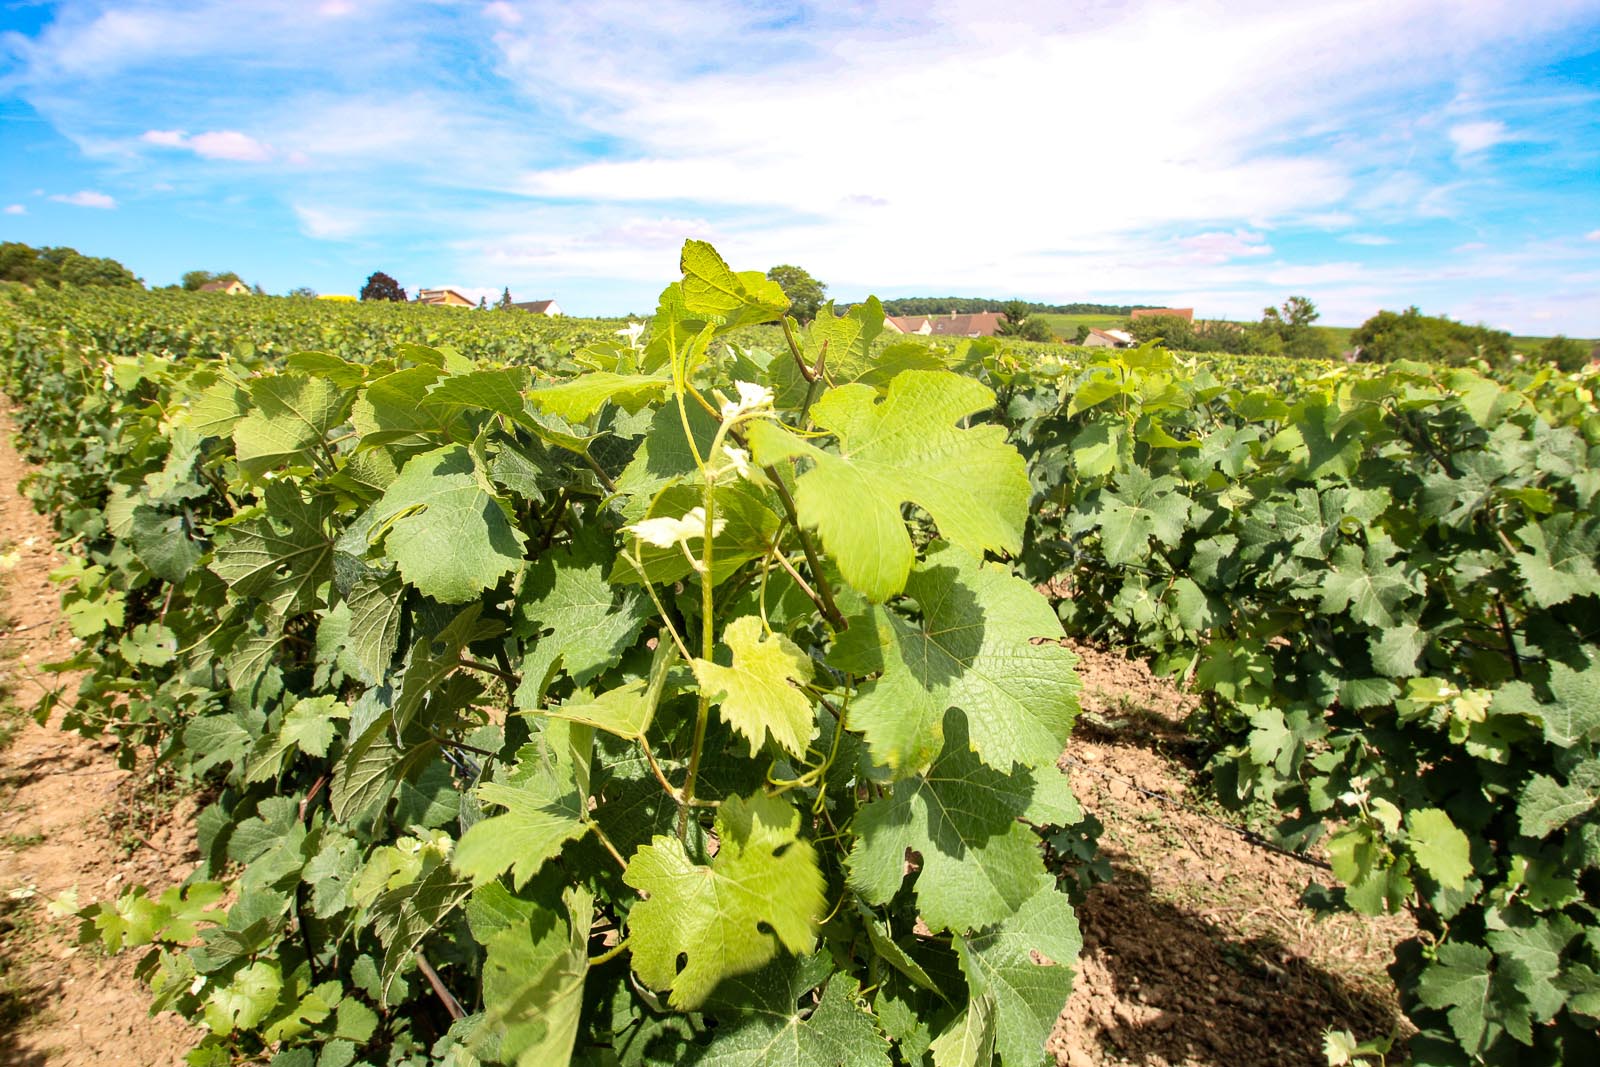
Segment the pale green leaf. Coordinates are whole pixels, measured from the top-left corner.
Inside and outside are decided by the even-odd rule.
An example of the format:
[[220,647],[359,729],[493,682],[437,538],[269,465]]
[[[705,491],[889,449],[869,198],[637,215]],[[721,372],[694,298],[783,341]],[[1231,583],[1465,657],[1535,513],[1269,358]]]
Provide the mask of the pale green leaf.
[[1418,866],[1448,890],[1459,891],[1473,871],[1470,855],[1470,843],[1465,833],[1454,825],[1447,813],[1439,809],[1429,808],[1407,812],[1406,819],[1410,851]]
[[812,703],[800,687],[810,683],[814,674],[810,658],[786,635],[765,633],[759,616],[742,616],[727,625],[721,638],[732,654],[732,665],[725,667],[699,658],[692,664],[703,692],[719,707],[722,718],[749,742],[752,755],[758,753],[769,734],[777,745],[796,757],[802,756],[815,728]]
[[1008,771],[1015,762],[1027,766],[1052,765],[1060,755],[1077,711],[1076,656],[1058,643],[1062,627],[1045,598],[1001,567],[984,565],[957,547],[935,545],[909,577],[905,592],[922,610],[915,622],[886,607],[873,607],[850,621],[830,660],[836,667],[859,675],[882,674],[862,686],[849,711],[850,726],[865,733],[874,759],[906,775],[926,765],[943,746],[942,729],[948,707],[964,711],[972,745],[986,764]]
[[[722,978],[754,970],[772,960],[780,946],[795,954],[809,953],[814,946],[816,926],[825,910],[822,875],[812,845],[799,837],[800,815],[785,799],[758,794],[750,798],[730,797],[720,805],[716,822],[719,847],[709,866],[694,863],[678,838],[659,835],[635,852],[624,875],[625,882],[646,896],[628,914],[633,970],[648,987],[671,990],[670,1002],[682,1011],[698,1007]],[[679,968],[679,955],[687,961]]]
[[859,383],[828,390],[810,411],[817,425],[837,438],[837,452],[825,451],[772,422],[758,421],[748,434],[755,457],[763,466],[803,457],[814,465],[796,481],[795,500],[801,523],[818,530],[825,550],[833,557],[846,581],[877,603],[902,591],[915,556],[901,511],[902,503],[911,502],[928,512],[942,537],[974,553],[1019,551],[1031,493],[1022,456],[1005,441],[1005,430],[993,424],[963,429],[962,420],[993,405],[993,393],[974,380],[944,371],[908,371],[893,379],[881,403],[874,388]]
[[1065,895],[1051,886],[1040,888],[1010,917],[981,933],[955,938],[961,965],[975,999],[987,994],[995,998],[995,1043],[1002,1067],[1033,1067],[1040,1062],[1046,1041],[1070,993],[1074,966],[1082,946],[1077,919]]

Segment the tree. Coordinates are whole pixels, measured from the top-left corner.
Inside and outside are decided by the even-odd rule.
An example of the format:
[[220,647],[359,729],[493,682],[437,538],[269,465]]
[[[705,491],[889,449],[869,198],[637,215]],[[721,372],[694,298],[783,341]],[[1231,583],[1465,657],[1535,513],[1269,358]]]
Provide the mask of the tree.
[[314,289],[304,286],[299,286],[290,290],[287,295],[292,298],[309,299],[316,299],[319,295]]
[[1289,296],[1279,308],[1269,307],[1264,309],[1260,327],[1265,334],[1277,336],[1281,341],[1284,355],[1300,358],[1327,359],[1334,355],[1333,347],[1327,337],[1314,329],[1311,324],[1321,317],[1313,302],[1305,296]]
[[0,243],[0,281],[12,281],[32,286],[70,284],[76,286],[122,287],[142,287],[143,283],[118,261],[108,258],[84,256],[69,247],[51,247],[37,248],[18,242]]
[[192,270],[185,273],[182,277],[181,286],[186,291],[199,291],[204,285],[214,282],[229,282],[237,280],[241,280],[238,274],[232,271],[214,272],[203,270]]
[[1004,320],[997,329],[997,333],[1003,336],[1021,336],[1024,325],[1028,320],[1029,314],[1028,304],[1023,301],[1014,299],[1005,302],[1002,306],[1001,310]]
[[1000,335],[1038,342],[1051,342],[1054,338],[1053,332],[1045,321],[1040,317],[1030,315],[1031,306],[1026,302],[1019,300],[1009,300],[1003,306],[1002,312],[1004,319],[997,331]]
[[1464,364],[1479,358],[1498,364],[1509,359],[1511,352],[1510,334],[1481,325],[1469,326],[1442,316],[1426,316],[1413,305],[1404,312],[1381,311],[1362,324],[1352,336],[1352,342],[1360,348],[1362,360],[1386,362],[1402,359],[1445,364]]
[[500,298],[495,306],[497,310],[513,310],[513,301],[508,287],[505,287]]
[[479,310],[487,310],[487,301],[485,296],[480,295],[480,299],[477,308]]
[[1590,346],[1583,342],[1558,334],[1545,342],[1539,350],[1537,356],[1541,361],[1552,364],[1564,371],[1578,371],[1590,361]]
[[408,299],[406,292],[392,276],[380,271],[370,275],[360,292],[359,296],[361,301],[383,301],[404,302]]
[[94,286],[128,288],[142,288],[142,284],[136,276],[119,262],[108,258],[73,255],[66,258],[60,266],[60,282],[80,286]]
[[815,318],[824,300],[827,286],[814,278],[804,269],[790,265],[778,265],[767,271],[767,278],[779,285],[792,303],[788,313],[803,324]]

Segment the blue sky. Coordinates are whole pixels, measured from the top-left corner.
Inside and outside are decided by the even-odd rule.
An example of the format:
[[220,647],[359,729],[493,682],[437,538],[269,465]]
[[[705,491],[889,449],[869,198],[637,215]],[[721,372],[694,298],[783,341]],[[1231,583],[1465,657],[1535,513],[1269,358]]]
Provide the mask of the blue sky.
[[0,3],[0,239],[69,246],[122,260],[153,285],[173,282],[185,269],[231,269],[277,293],[302,284],[326,293],[354,293],[371,270],[386,270],[410,288],[441,285],[525,299],[555,297],[572,313],[646,312],[674,271],[684,237],[710,238],[740,270],[797,262],[828,283],[833,297],[963,294],[1194,305],[1202,316],[1252,318],[1292,293],[1309,295],[1335,325],[1407,305],[1523,332],[1600,337],[1600,0],[1330,0],[1314,3],[1148,0],[779,3],[774,0],[591,0],[585,3],[340,0]]

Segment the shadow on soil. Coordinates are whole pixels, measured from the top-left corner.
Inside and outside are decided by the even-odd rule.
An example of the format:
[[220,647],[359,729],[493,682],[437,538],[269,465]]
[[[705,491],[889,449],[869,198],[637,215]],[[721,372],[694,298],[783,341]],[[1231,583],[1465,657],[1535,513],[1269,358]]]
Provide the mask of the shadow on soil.
[[1361,1038],[1390,1033],[1397,1025],[1394,1002],[1380,991],[1298,958],[1273,939],[1231,937],[1194,910],[1152,896],[1149,880],[1120,854],[1107,850],[1115,871],[1114,881],[1096,886],[1078,909],[1085,944],[1081,978],[1095,985],[1068,1031],[1070,1038],[1088,1054],[1087,1060],[1066,1056],[1065,1063],[1126,1063],[1142,1065],[1198,1064],[1228,1067],[1326,1067],[1321,1037],[1325,1028],[1348,1029]]
[[56,998],[58,990],[44,986],[28,984],[17,956],[21,949],[19,942],[26,940],[26,918],[19,913],[23,905],[19,902],[0,897],[0,1063],[12,1067],[44,1067],[47,1061],[44,1055],[36,1051],[20,1049],[16,1043],[28,1019],[47,1009]]

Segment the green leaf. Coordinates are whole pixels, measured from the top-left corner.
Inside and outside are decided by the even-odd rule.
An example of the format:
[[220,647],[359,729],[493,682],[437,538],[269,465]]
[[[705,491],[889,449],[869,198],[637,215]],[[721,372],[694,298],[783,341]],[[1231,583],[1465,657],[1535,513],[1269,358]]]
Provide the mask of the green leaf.
[[1043,865],[1037,836],[1018,819],[1027,811],[1035,788],[1030,774],[1003,773],[981,763],[968,747],[963,717],[952,711],[945,723],[945,749],[925,774],[896,781],[887,796],[866,802],[857,813],[855,825],[858,837],[848,859],[849,882],[868,902],[887,904],[899,891],[906,875],[905,858],[908,849],[922,856],[914,887],[918,911],[930,930],[964,932],[996,922],[1013,913],[1041,887],[1054,885]]
[[283,983],[282,971],[275,960],[260,960],[237,972],[227,984],[213,989],[205,1004],[204,1015],[206,1024],[214,1033],[228,1034],[237,1029],[250,1030],[265,1020],[277,1002]]
[[[525,689],[540,682],[559,656],[562,667],[575,683],[583,686],[618,661],[623,651],[632,644],[648,614],[647,601],[636,592],[616,589],[605,578],[613,558],[611,546],[602,535],[583,533],[569,546],[546,551],[529,567],[517,596],[517,637],[534,644],[521,667]],[[518,691],[518,708],[531,708]]]
[[972,996],[957,1018],[929,1046],[935,1067],[992,1067],[996,1041],[995,1010],[995,996],[991,991]]
[[480,475],[466,446],[452,445],[410,459],[375,507],[374,524],[390,524],[384,543],[385,554],[396,562],[404,579],[425,594],[449,605],[478,598],[521,564],[526,535],[512,525],[503,505],[484,488],[487,478]]
[[1368,638],[1368,645],[1374,668],[1377,672],[1392,678],[1409,678],[1418,675],[1417,660],[1426,649],[1429,642],[1428,634],[1412,622],[1405,622],[1395,627],[1370,634]]
[[1525,787],[1518,804],[1519,831],[1524,835],[1540,839],[1594,808],[1600,799],[1600,783],[1592,765],[1588,773],[1573,775],[1573,780],[1564,785],[1549,775],[1534,775]]
[[495,1061],[529,1067],[568,1063],[576,1039],[588,966],[587,945],[594,912],[592,897],[585,889],[567,889],[565,916],[559,919],[541,910],[534,917],[500,930],[487,940],[483,970],[484,1028],[495,1032],[499,1040]]
[[777,745],[796,757],[802,757],[815,728],[812,702],[801,689],[814,678],[811,660],[795,643],[781,633],[765,634],[760,617],[743,616],[726,625],[721,640],[732,652],[732,666],[725,667],[698,658],[692,665],[703,692],[719,707],[722,718],[749,741],[752,756],[758,754],[769,734]]
[[750,992],[737,1012],[719,1013],[720,1026],[705,1052],[689,1061],[697,1067],[890,1067],[889,1045],[872,1014],[860,1006],[858,981],[847,974],[834,974],[809,1016],[798,1000],[793,981],[785,981],[784,966],[776,965],[737,983]]
[[1002,1067],[1032,1067],[1040,1061],[1046,1041],[1070,993],[1074,965],[1082,946],[1077,920],[1066,897],[1051,885],[1037,890],[1010,918],[976,935],[956,937],[956,947],[974,999],[991,994],[995,1000],[996,1046]]
[[397,650],[404,598],[403,580],[397,569],[386,572],[364,576],[350,591],[346,598],[350,613],[348,635],[339,654],[339,667],[367,684],[375,684],[387,674]]
[[723,978],[760,968],[775,956],[780,944],[792,954],[810,953],[815,941],[815,930],[825,908],[823,881],[812,845],[799,837],[800,813],[783,799],[757,794],[751,798],[730,797],[719,806],[716,826],[719,848],[709,866],[694,863],[679,840],[659,834],[631,856],[623,881],[646,896],[628,914],[633,971],[651,988],[671,990],[670,1003],[681,1010],[696,1009]]
[[877,603],[902,591],[915,556],[900,508],[907,501],[927,511],[943,537],[973,553],[1019,551],[1031,493],[1024,462],[997,425],[961,428],[963,418],[992,406],[993,394],[978,382],[944,371],[908,371],[894,378],[882,402],[872,387],[856,383],[827,391],[810,411],[815,423],[838,439],[838,452],[823,451],[775,423],[760,420],[751,427],[749,437],[754,455],[763,466],[802,456],[815,464],[796,481],[795,500],[802,524],[818,529],[824,548],[835,559],[845,580]]
[[1096,510],[1104,555],[1109,563],[1143,563],[1150,555],[1149,541],[1153,538],[1162,545],[1172,546],[1182,537],[1190,511],[1190,501],[1178,490],[1179,482],[1171,476],[1152,477],[1142,467],[1131,467],[1119,475],[1116,490],[1102,490]]
[[1545,738],[1552,744],[1566,749],[1600,735],[1600,661],[1591,658],[1580,672],[1561,662],[1551,663],[1549,687],[1555,699],[1550,703],[1540,703],[1529,683],[1519,681],[1510,682],[1496,691],[1491,709],[1494,714],[1522,716],[1542,724]]
[[1417,864],[1447,890],[1460,891],[1473,871],[1470,855],[1470,843],[1467,835],[1454,825],[1448,814],[1438,809],[1430,808],[1407,812],[1406,819],[1410,851]]
[[669,378],[647,375],[626,375],[604,372],[592,372],[567,381],[537,389],[529,394],[529,399],[542,410],[573,422],[585,422],[606,403],[613,402],[630,412],[636,411],[671,388],[672,383]]
[[941,731],[947,708],[960,708],[965,714],[971,743],[986,764],[1008,771],[1015,762],[1027,766],[1054,764],[1064,746],[1077,710],[1076,656],[1057,643],[1062,628],[1050,606],[1032,587],[1000,567],[984,565],[959,548],[935,545],[909,577],[905,592],[922,610],[915,622],[886,607],[871,607],[839,637],[831,662],[840,669],[862,675],[882,673],[862,686],[848,713],[851,728],[865,733],[874,759],[904,775],[924,767],[945,744]]
[[1389,631],[1399,624],[1394,614],[1401,604],[1412,597],[1415,591],[1415,581],[1408,577],[1401,566],[1388,564],[1387,559],[1393,552],[1392,545],[1369,544],[1365,547],[1347,544],[1337,547],[1332,555],[1333,569],[1323,577],[1320,611],[1329,614],[1347,609],[1351,617],[1363,624]]
[[330,431],[344,421],[350,409],[351,393],[325,378],[293,373],[284,373],[255,379],[248,387],[254,410],[234,425],[233,436],[237,461],[246,474],[255,477],[277,467],[297,461],[308,461],[315,450],[321,447]]
[[775,321],[790,304],[779,287],[757,274],[735,274],[710,244],[695,239],[684,243],[680,258],[680,265],[684,276],[681,289],[684,309],[712,319],[724,329],[731,329],[739,325]]
[[333,509],[331,500],[306,501],[289,482],[277,481],[267,484],[262,505],[242,511],[220,528],[209,569],[229,584],[235,596],[260,598],[282,616],[293,616],[315,606],[317,587],[332,578],[333,543],[325,528]]
[[559,854],[565,843],[586,833],[584,800],[570,780],[564,781],[546,773],[538,773],[516,786],[493,782],[484,783],[475,790],[480,802],[504,806],[507,812],[474,823],[461,838],[452,857],[456,869],[478,887],[510,869],[514,887],[519,889],[530,880],[547,860]]
[[1490,964],[1493,958],[1490,950],[1480,945],[1447,942],[1439,946],[1436,961],[1425,968],[1417,985],[1417,994],[1422,1003],[1436,1009],[1446,1010],[1450,1025],[1464,1048],[1471,1053],[1480,1048],[1488,1027],[1487,1017],[1490,989]]
[[1600,521],[1573,514],[1559,514],[1536,524],[1530,524],[1517,532],[1517,537],[1533,551],[1517,555],[1516,564],[1535,603],[1542,607],[1549,607],[1566,602],[1575,596],[1600,596],[1600,574],[1594,562],[1600,558]]

